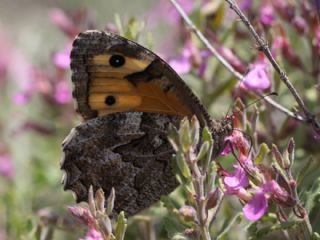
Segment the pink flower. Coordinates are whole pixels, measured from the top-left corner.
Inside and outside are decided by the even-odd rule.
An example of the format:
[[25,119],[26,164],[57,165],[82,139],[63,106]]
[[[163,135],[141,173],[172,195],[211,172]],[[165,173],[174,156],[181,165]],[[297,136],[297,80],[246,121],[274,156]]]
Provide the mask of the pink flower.
[[80,240],[103,240],[103,237],[101,233],[94,228],[92,227],[91,229],[90,227],[84,239],[80,238],[82,239],[78,239]]
[[67,82],[64,79],[59,81],[58,82],[55,87],[56,87],[55,89],[54,98],[57,103],[61,104],[65,104],[70,102],[71,100],[71,93],[70,88]]
[[63,70],[65,70],[69,69],[70,63],[70,58],[71,46],[66,46],[68,47],[64,50],[59,52],[56,52],[53,56],[53,62],[57,68],[59,68]]
[[21,92],[16,94],[13,96],[13,100],[14,104],[19,105],[23,105],[27,103],[31,100],[32,95],[31,92],[27,91],[23,92]]
[[269,88],[270,88],[271,84],[267,71],[268,66],[266,62],[263,62],[259,61],[251,66],[249,71],[247,75],[243,78],[242,85],[248,89],[255,91],[260,90],[265,90]]
[[287,203],[287,206],[291,206],[291,207],[295,204],[292,200],[287,192],[281,188],[277,182],[273,180],[270,181],[265,183],[259,188],[259,189],[251,200],[245,205],[243,209],[244,215],[248,220],[252,221],[256,221],[258,220],[267,213],[268,209],[268,198],[272,198],[284,204]]
[[246,173],[240,165],[235,165],[235,171],[227,176],[226,175],[223,179],[224,185],[227,191],[225,192],[228,194],[236,194],[240,189],[245,188],[248,186],[249,182],[249,180],[246,174]]
[[238,71],[240,72],[244,72],[245,71],[245,67],[243,63],[241,61],[234,53],[231,49],[224,47],[220,47],[219,50],[220,54]]
[[0,175],[1,175],[9,179],[13,176],[13,168],[12,161],[9,155],[5,154],[1,154],[0,157]]
[[60,9],[57,8],[50,11],[49,15],[51,22],[55,25],[63,32],[67,35],[72,38],[76,35],[78,31],[71,18],[70,18]]
[[[165,16],[167,16],[164,19],[173,24],[177,24],[180,22],[181,18],[181,17],[177,11],[174,7],[170,2],[166,0],[164,2],[163,0],[159,2],[159,3],[152,12],[153,13],[151,14],[156,16],[156,18],[161,18],[162,20],[164,15]],[[191,12],[194,6],[194,1],[192,0],[179,0],[177,1],[184,11],[188,14]]]
[[169,65],[179,74],[185,74],[191,71],[192,67],[192,64],[195,57],[198,53],[198,51],[191,41],[187,40],[183,49],[182,52],[181,56],[172,59],[168,61]]
[[274,14],[273,16],[274,11],[273,7],[270,5],[266,5],[262,7],[260,11],[260,21],[263,25],[267,26],[271,26],[274,20]]
[[243,212],[245,217],[250,221],[256,221],[260,219],[261,217],[265,215],[268,209],[268,201],[264,193],[265,192],[259,191],[261,192],[256,193],[252,200],[247,203],[243,208]]
[[169,65],[179,74],[184,74],[189,73],[192,67],[190,56],[191,56],[190,52],[186,50],[183,50],[182,55],[179,57],[169,60]]
[[252,6],[253,0],[242,0],[240,4],[239,5],[241,10],[244,11],[245,11],[251,8]]
[[223,156],[230,154],[231,150],[231,146],[239,151],[240,155],[245,156],[247,156],[249,152],[250,146],[249,142],[248,141],[244,136],[242,132],[235,130],[237,131],[233,131],[233,133],[225,138],[225,142],[229,142],[221,154]]

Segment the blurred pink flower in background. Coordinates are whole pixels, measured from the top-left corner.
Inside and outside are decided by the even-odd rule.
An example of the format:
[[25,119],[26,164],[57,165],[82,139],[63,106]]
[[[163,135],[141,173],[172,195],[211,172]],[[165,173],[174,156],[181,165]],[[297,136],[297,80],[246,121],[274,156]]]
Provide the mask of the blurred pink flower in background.
[[260,12],[260,22],[265,26],[271,26],[274,20],[274,10],[272,6],[273,5],[268,4],[261,7]]
[[57,68],[59,68],[63,70],[68,70],[70,67],[70,60],[71,44],[68,44],[66,48],[62,51],[57,51],[59,52],[54,53],[53,58],[53,62]]
[[13,175],[13,166],[11,157],[7,154],[6,153],[2,153],[1,155],[0,153],[0,175],[1,175],[6,178],[10,179]]
[[32,93],[28,91],[22,91],[24,92],[15,93],[17,94],[13,95],[12,99],[14,103],[14,104],[19,105],[23,105],[27,103],[31,100],[32,96]]
[[[156,18],[160,18],[174,24],[180,23],[181,17],[180,15],[170,2],[170,1],[165,0],[161,0],[158,5],[155,6],[154,10],[150,11],[154,14],[156,14]],[[184,11],[188,14],[192,11],[193,8],[195,3],[194,0],[179,0],[177,1]],[[167,16],[164,19],[163,16]]]
[[244,11],[249,10],[252,6],[253,0],[241,0],[239,3],[239,0],[238,0],[239,4],[241,10]]
[[191,60],[192,55],[190,49],[186,47],[184,49],[183,47],[182,53],[181,55],[168,61],[169,65],[179,74],[185,74],[189,72],[192,68],[192,62],[191,64],[192,58]]
[[67,16],[63,10],[56,8],[54,9],[52,9],[49,14],[49,17],[52,23],[55,25],[63,32],[68,36],[71,38],[73,38],[79,32],[77,28],[72,20],[69,16]]
[[54,98],[57,103],[61,104],[65,104],[70,102],[71,100],[71,90],[69,85],[66,80],[67,79],[63,79],[58,81],[55,87]]

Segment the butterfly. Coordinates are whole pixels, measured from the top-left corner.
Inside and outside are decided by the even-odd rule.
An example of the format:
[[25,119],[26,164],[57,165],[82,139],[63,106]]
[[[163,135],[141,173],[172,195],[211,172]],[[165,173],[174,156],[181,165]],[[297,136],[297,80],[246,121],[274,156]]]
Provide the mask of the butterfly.
[[124,211],[128,217],[148,207],[159,200],[162,195],[167,195],[177,187],[178,183],[172,171],[170,162],[172,158],[173,150],[167,139],[168,128],[170,124],[178,126],[182,118],[195,115],[199,120],[201,127],[208,126],[213,135],[215,142],[213,156],[216,157],[222,150],[225,136],[229,135],[233,129],[229,120],[218,121],[211,119],[207,111],[190,89],[173,69],[163,60],[151,51],[136,43],[115,34],[96,30],[91,30],[79,34],[74,40],[71,55],[71,63],[73,91],[73,97],[76,111],[81,115],[84,121],[72,130],[62,144],[63,155],[61,163],[61,168],[65,173],[63,181],[65,190],[70,190],[75,193],[77,202],[87,201],[90,184],[95,189],[102,187],[107,197],[114,186],[116,194],[114,212]]

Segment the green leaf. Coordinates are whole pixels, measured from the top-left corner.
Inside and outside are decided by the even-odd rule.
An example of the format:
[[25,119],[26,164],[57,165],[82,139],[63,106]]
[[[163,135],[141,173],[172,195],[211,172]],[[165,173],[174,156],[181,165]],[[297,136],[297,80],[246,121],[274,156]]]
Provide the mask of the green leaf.
[[225,222],[223,227],[216,239],[219,240],[223,240],[228,238],[226,238],[227,236],[227,232],[228,234],[230,230],[233,225],[239,221],[241,221],[241,220],[243,216],[242,212],[236,215],[231,219],[227,223],[227,221]]
[[256,165],[260,165],[263,161],[263,160],[265,157],[270,151],[269,147],[266,145],[268,144],[262,143],[260,146],[258,153],[254,161],[254,162]]
[[123,240],[124,238],[127,226],[127,221],[126,219],[123,211],[121,211],[118,217],[117,225],[116,227],[115,234],[116,240]]
[[210,143],[206,141],[207,142],[204,142],[201,146],[200,150],[197,156],[197,160],[201,160],[200,161],[205,157],[206,157],[207,154],[210,146]]
[[185,227],[184,225],[180,223],[176,216],[172,213],[169,213],[164,219],[164,227],[168,234],[168,239],[172,239],[175,235],[180,233],[184,231]]
[[192,141],[191,145],[195,148],[198,145],[200,136],[200,125],[198,120],[196,116],[194,115],[191,119],[191,143]]
[[168,139],[173,148],[176,152],[179,150],[180,143],[178,131],[174,125],[170,124],[169,123],[167,138],[168,136]]
[[180,143],[184,152],[188,152],[191,144],[191,135],[190,126],[188,118],[185,118],[181,121],[179,131]]
[[180,171],[180,173],[184,178],[191,179],[191,174],[190,170],[183,153],[180,150],[178,153],[177,151],[176,158],[176,162],[178,167]]
[[201,165],[206,172],[212,159],[213,143],[213,139],[211,133],[207,127],[206,126],[203,130],[202,135],[202,140],[205,144],[207,142],[209,144],[208,149],[206,152],[205,156],[202,157],[201,161]]
[[211,144],[213,144],[213,139],[210,131],[207,126],[203,128],[202,135],[202,141],[205,142],[207,141]]

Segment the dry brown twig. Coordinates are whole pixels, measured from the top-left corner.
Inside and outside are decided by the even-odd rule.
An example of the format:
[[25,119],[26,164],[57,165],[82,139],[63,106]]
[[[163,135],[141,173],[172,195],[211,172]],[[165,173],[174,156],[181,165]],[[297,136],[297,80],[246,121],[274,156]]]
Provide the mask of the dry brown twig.
[[[298,115],[297,113],[293,112],[276,102],[268,96],[263,99],[277,109],[290,117],[302,122],[304,122],[312,126],[313,129],[320,135],[320,124],[317,120],[315,116],[305,105],[302,99],[292,84],[289,80],[288,77],[273,57],[267,44],[257,33],[249,21],[242,12],[233,0],[226,0],[229,4],[231,9],[233,9],[252,34],[259,46],[259,50],[263,52],[266,56],[276,71],[279,75],[281,80],[285,83],[289,90],[292,94],[299,106],[302,110],[305,116]],[[170,0],[171,2],[192,32],[194,32],[197,36],[214,56],[226,67],[226,69],[241,81],[244,76],[233,68],[218,52],[208,40],[202,33],[194,24],[181,7],[175,0]],[[260,96],[264,96],[263,93],[256,93]]]

